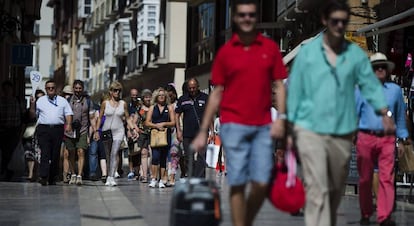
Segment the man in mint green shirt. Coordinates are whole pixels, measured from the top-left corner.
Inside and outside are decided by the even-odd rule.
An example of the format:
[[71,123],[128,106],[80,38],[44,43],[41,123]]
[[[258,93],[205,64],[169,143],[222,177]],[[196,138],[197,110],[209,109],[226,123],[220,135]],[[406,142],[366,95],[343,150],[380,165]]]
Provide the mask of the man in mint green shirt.
[[348,164],[351,152],[353,134],[357,127],[357,121],[355,109],[355,86],[359,86],[361,92],[378,113],[383,115],[383,124],[387,133],[393,133],[395,129],[392,118],[387,117],[388,109],[381,85],[373,71],[367,55],[357,46],[345,40],[344,36],[350,13],[349,6],[343,3],[333,1],[326,4],[322,17],[322,22],[326,27],[326,31],[310,42],[302,47],[295,60],[289,78],[287,109],[288,121],[292,124],[295,139],[302,163],[306,188],[307,201],[305,211],[305,221],[307,226],[329,226],[336,225],[336,212],[340,202],[348,170]]

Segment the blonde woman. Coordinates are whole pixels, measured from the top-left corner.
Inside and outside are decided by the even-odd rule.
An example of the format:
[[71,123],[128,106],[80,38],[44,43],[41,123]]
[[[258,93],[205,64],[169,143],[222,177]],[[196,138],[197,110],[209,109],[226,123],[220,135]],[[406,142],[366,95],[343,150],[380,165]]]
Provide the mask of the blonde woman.
[[[152,151],[152,163],[151,168],[152,176],[151,174],[152,179],[149,185],[149,187],[153,188],[157,186],[157,181],[159,188],[166,188],[165,184],[167,181],[166,172],[165,174],[166,168],[168,151],[170,147],[171,135],[171,128],[175,126],[175,115],[173,107],[169,103],[169,98],[166,92],[163,88],[157,88],[153,93],[152,105],[149,109],[146,117],[145,126],[146,126],[152,129],[164,130],[167,129],[167,133],[168,135],[167,139],[169,143],[167,146],[161,147],[151,147]],[[164,178],[160,178],[159,183],[156,176],[160,175]]]
[[[116,186],[117,184],[114,179],[115,173],[117,169],[119,160],[118,154],[120,147],[122,141],[125,134],[124,122],[126,121],[130,130],[131,128],[131,136],[138,136],[138,128],[134,125],[130,119],[126,103],[121,99],[122,87],[121,83],[115,81],[110,85],[109,90],[109,100],[107,100],[102,103],[98,121],[97,120],[97,125],[100,125],[103,116],[105,115],[105,121],[103,125],[102,131],[106,131],[110,130],[112,134],[112,139],[107,140],[103,141],[105,149],[107,162],[109,166],[109,170],[107,179],[105,185],[108,186]],[[94,135],[94,139],[100,139],[100,135],[97,131]]]

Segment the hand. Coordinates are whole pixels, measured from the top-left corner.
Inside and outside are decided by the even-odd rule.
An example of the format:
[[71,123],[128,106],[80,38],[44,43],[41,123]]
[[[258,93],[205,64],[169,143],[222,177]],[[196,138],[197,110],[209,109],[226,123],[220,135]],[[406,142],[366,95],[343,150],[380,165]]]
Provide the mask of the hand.
[[155,128],[161,131],[162,131],[166,128],[164,128],[164,123],[158,123],[154,125],[157,127]]
[[385,134],[394,134],[395,132],[395,125],[393,119],[387,116],[383,116],[382,120]]
[[207,145],[207,133],[205,132],[199,132],[195,138],[194,139],[192,143],[190,144],[192,148],[193,148],[195,152],[203,152],[205,149]]
[[177,130],[177,139],[180,143],[183,142],[183,134],[181,130],[179,130],[181,129]]
[[71,124],[66,124],[65,131],[66,133],[71,134],[73,132]]
[[30,96],[30,107],[34,106],[32,107],[34,107],[36,100],[33,96]]
[[405,151],[405,147],[403,143],[401,142],[400,142],[397,149],[398,151],[398,158],[401,158],[403,155]]
[[97,130],[94,134],[94,140],[97,141],[100,139],[99,133]]
[[273,139],[280,139],[284,138],[285,134],[285,120],[279,119],[276,120],[276,121],[272,123],[270,134]]

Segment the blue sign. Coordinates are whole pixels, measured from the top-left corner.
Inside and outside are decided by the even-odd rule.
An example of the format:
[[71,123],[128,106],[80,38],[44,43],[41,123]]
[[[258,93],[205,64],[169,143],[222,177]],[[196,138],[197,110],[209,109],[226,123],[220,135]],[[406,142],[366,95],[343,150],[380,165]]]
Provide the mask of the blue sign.
[[15,44],[12,46],[11,59],[11,63],[12,65],[23,66],[31,66],[33,63],[33,46],[29,44]]

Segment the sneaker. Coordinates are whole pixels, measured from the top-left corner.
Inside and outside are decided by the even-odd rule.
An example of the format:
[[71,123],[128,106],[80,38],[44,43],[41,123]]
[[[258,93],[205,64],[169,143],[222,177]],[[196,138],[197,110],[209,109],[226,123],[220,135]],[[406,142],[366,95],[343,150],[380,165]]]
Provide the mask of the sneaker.
[[158,185],[159,188],[166,188],[165,184],[160,180],[159,184]]
[[157,183],[158,182],[154,179],[152,179],[149,185],[149,187],[154,188],[156,187]]
[[128,180],[133,180],[135,175],[134,172],[130,172],[127,176]]
[[114,181],[114,177],[110,177],[108,176],[106,180],[106,181],[105,185],[108,186],[115,186],[118,184]]
[[80,186],[81,185],[83,184],[82,180],[82,176],[78,175],[76,178],[76,185]]
[[69,184],[76,184],[76,180],[77,178],[76,174],[72,174],[70,179]]
[[115,172],[115,178],[120,178],[121,177],[119,173],[117,172]]

